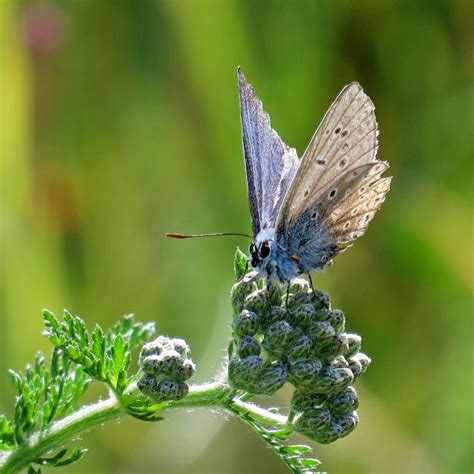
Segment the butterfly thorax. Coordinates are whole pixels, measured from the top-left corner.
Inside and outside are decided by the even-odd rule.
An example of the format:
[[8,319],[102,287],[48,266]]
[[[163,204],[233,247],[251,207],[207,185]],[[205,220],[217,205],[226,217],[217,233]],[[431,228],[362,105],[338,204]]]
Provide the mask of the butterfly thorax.
[[291,258],[287,251],[276,240],[275,233],[275,229],[267,228],[259,232],[254,241],[250,247],[250,259],[252,266],[259,274],[270,282],[278,281],[283,282],[289,281],[302,273],[302,271],[298,264],[297,260]]

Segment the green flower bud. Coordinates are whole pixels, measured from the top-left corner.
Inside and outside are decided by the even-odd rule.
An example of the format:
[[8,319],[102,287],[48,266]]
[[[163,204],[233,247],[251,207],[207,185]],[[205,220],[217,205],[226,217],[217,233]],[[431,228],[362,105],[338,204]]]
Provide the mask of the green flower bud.
[[361,347],[361,343],[362,339],[360,335],[356,334],[346,334],[348,342],[348,349],[345,353],[344,355],[349,358],[355,355],[360,351]]
[[190,349],[186,342],[182,339],[176,338],[174,338],[170,340],[170,346],[177,352],[178,352],[181,357],[185,358],[188,354],[190,350]]
[[371,362],[371,359],[366,354],[359,352],[359,353],[350,358],[349,359],[349,367],[352,371],[356,377],[364,373]]
[[186,396],[189,392],[189,388],[187,384],[183,382],[178,382],[171,380],[163,380],[158,383],[153,376],[147,375],[143,375],[137,383],[139,390],[145,395],[159,403],[170,400],[177,400]]
[[310,286],[309,283],[305,280],[300,278],[296,278],[292,280],[291,279],[290,285],[289,292],[292,293],[306,292],[307,294],[310,290]]
[[355,390],[352,386],[348,386],[344,391],[332,394],[327,400],[326,405],[331,412],[334,416],[339,416],[347,414],[357,409],[359,404],[357,394]]
[[162,345],[165,349],[169,349],[171,346],[171,341],[169,337],[163,335],[159,335],[153,342],[158,343],[156,344]]
[[283,320],[284,321],[279,321],[268,328],[265,332],[263,343],[263,346],[270,352],[275,354],[279,354],[283,352],[285,348],[286,343],[290,338],[294,331],[293,328],[287,321]]
[[321,308],[316,310],[315,314],[314,319],[318,321],[328,321],[330,312],[329,308],[325,307],[323,307]]
[[142,365],[145,358],[152,355],[160,355],[169,345],[169,340],[163,342],[163,338],[161,335],[160,337],[144,345],[141,350],[140,357],[140,365]]
[[318,310],[324,307],[329,308],[330,306],[330,299],[328,293],[324,291],[315,289],[313,294],[312,292],[312,301],[315,306],[315,309]]
[[311,408],[301,413],[296,419],[293,425],[295,430],[296,431],[303,434],[312,433],[320,430],[326,427],[330,423],[331,419],[331,415],[329,411],[325,408]]
[[311,353],[313,344],[313,339],[308,335],[302,334],[292,337],[292,338],[287,345],[287,351],[288,357],[292,359],[296,359]]
[[355,378],[362,374],[363,369],[362,365],[358,360],[350,359],[350,363],[349,363],[348,367],[353,373],[354,378]]
[[288,300],[288,305],[287,305],[291,313],[297,310],[300,306],[305,305],[309,305],[313,306],[310,293],[302,291],[301,292],[290,294]]
[[155,393],[156,393],[158,384],[154,376],[146,374],[145,374],[138,380],[137,385],[138,389],[145,395],[151,398],[153,398]]
[[189,386],[187,383],[183,382],[179,382],[178,381],[177,386],[178,384],[174,400],[179,400],[183,398],[188,395],[189,391]]
[[340,368],[336,369],[329,367],[321,370],[318,376],[312,386],[312,390],[316,393],[333,393],[338,392],[344,389],[353,382],[353,375],[350,369]]
[[285,320],[288,313],[280,306],[271,306],[265,315],[262,322],[262,329],[266,329],[269,326],[279,321]]
[[260,345],[254,337],[248,336],[243,336],[240,340],[238,346],[238,353],[241,358],[245,358],[249,356],[256,356],[260,355],[261,349]]
[[288,374],[287,370],[285,366],[282,362],[276,362],[271,365],[263,369],[258,376],[258,379],[254,385],[255,389],[255,393],[268,395],[272,395],[284,385],[288,378]]
[[231,296],[232,306],[234,310],[234,313],[240,313],[244,306],[244,302],[246,297],[251,293],[257,290],[257,284],[255,283],[256,271],[248,273],[241,279],[233,285],[231,292]]
[[314,359],[299,359],[290,363],[290,379],[294,385],[299,386],[297,387],[312,385],[316,378],[322,367],[322,363],[318,360]]
[[349,368],[349,364],[345,357],[343,356],[339,356],[335,358],[330,362],[330,367],[335,368]]
[[[158,372],[164,374],[169,375],[173,375],[178,373],[181,368],[182,364],[182,358],[180,354],[174,350],[168,350],[161,355],[159,364],[158,368]],[[143,369],[146,373],[144,366]],[[145,359],[145,364],[147,361]]]
[[316,312],[313,305],[308,303],[309,304],[303,304],[298,307],[291,312],[291,319],[292,323],[301,328],[306,328],[313,319]]
[[322,444],[327,444],[331,443],[335,441],[343,435],[343,430],[341,426],[333,420],[331,420],[330,423],[321,429],[310,433],[305,433],[306,436]]
[[142,359],[140,366],[141,368],[145,373],[145,374],[152,375],[157,375],[160,373],[161,369],[161,357],[157,355],[150,355]]
[[347,338],[345,334],[338,335],[320,340],[317,347],[319,353],[322,357],[329,358],[333,358],[343,354],[347,352],[348,348],[348,342]]
[[233,320],[233,327],[235,334],[241,337],[247,335],[252,336],[256,333],[257,329],[257,316],[253,311],[244,310]]
[[338,424],[341,428],[341,433],[338,438],[344,437],[351,433],[358,425],[359,419],[357,412],[353,411],[351,413],[334,418],[334,422]]
[[307,330],[310,335],[318,340],[317,342],[319,346],[319,340],[322,340],[335,336],[335,332],[332,326],[326,321],[312,321],[309,326]]
[[268,308],[269,304],[268,297],[268,293],[266,289],[261,289],[255,291],[248,295],[245,299],[244,305],[246,309],[253,312],[258,314],[264,312]]
[[154,394],[151,398],[158,402],[161,402],[169,400],[175,400],[180,392],[180,383],[176,382],[172,380],[163,380],[157,384],[157,388]]
[[340,334],[344,331],[345,327],[345,319],[344,312],[340,310],[332,310],[328,312],[327,319],[326,319],[332,326],[336,332],[336,334]]
[[[324,307],[317,309],[315,315],[314,314],[314,319],[317,321],[327,321],[329,318],[329,312],[330,312],[329,308],[326,308],[326,306],[322,306]],[[315,308],[316,310],[316,305]]]
[[[263,286],[263,290],[266,292],[268,301],[270,302],[270,305],[274,305],[275,306],[281,305],[282,301],[283,294],[282,291],[282,286],[278,285],[274,285],[276,286]],[[285,289],[285,293],[286,295],[286,291]]]
[[326,399],[326,395],[313,393],[307,393],[296,389],[293,394],[291,401],[291,406],[293,410],[298,412],[305,411],[309,409],[316,408],[323,404]]
[[263,364],[263,360],[257,356],[251,356],[241,359],[235,356],[230,359],[228,373],[230,381],[235,387],[245,389],[247,385],[255,380],[261,371]]
[[183,380],[181,381],[187,380],[193,376],[195,372],[195,365],[192,360],[188,359],[182,362],[182,364],[177,371],[176,375],[178,379]]

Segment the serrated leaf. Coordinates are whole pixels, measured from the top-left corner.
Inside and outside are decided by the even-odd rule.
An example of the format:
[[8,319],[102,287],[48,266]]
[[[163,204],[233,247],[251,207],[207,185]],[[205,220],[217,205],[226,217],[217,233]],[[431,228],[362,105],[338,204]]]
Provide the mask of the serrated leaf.
[[58,330],[60,325],[58,320],[56,318],[53,313],[46,309],[44,309],[43,312],[43,319],[45,323],[46,326],[51,328],[57,331]]
[[77,360],[78,362],[81,358],[81,351],[75,346],[74,346],[71,345],[66,347],[66,352],[67,350],[68,356],[73,360]]
[[248,269],[248,259],[246,255],[241,251],[239,247],[238,246],[234,257],[234,271],[236,275],[237,280],[241,279],[244,275],[245,274],[247,269]]
[[251,417],[250,413],[236,413],[260,436],[288,467],[293,473],[313,472],[312,468],[320,463],[318,459],[308,458],[304,457],[306,452],[308,452],[307,446],[299,445],[286,445],[282,443],[292,431],[287,429],[273,430],[268,430],[260,423]]
[[0,415],[0,449],[8,449],[15,445],[14,434],[13,427],[11,423],[4,415]]
[[92,334],[92,349],[97,358],[102,362],[105,356],[105,341],[104,334],[100,326],[96,325],[96,326]]
[[56,464],[57,467],[61,466],[65,466],[73,463],[77,461],[82,458],[82,457],[87,450],[86,448],[74,448],[68,458],[62,460]]
[[321,464],[322,463],[318,460],[313,458],[303,458],[305,459],[300,459],[300,462],[306,467],[312,468],[317,466]]
[[45,465],[53,467],[59,467],[68,465],[73,463],[80,459],[87,450],[83,448],[74,448],[69,456],[65,457],[67,453],[68,449],[63,449],[61,450],[53,456],[48,458],[38,458],[34,461],[36,464]]
[[286,448],[287,452],[292,453],[301,453],[311,451],[311,449],[309,446],[305,445],[288,445],[290,446],[286,446]]
[[11,380],[17,392],[20,393],[24,384],[24,382],[23,378],[21,374],[15,371],[10,369],[9,372]]
[[267,433],[272,436],[278,438],[286,439],[288,435],[289,435],[293,432],[291,430],[287,429],[279,429],[277,430],[266,430]]
[[119,334],[115,339],[112,346],[111,351],[112,362],[111,367],[111,381],[114,387],[118,386],[119,373],[123,370],[127,360],[126,354],[128,346],[124,340],[123,336]]
[[149,422],[158,422],[163,420],[164,418],[163,417],[155,416],[152,414],[140,414],[132,412],[129,412],[129,415],[133,417],[142,421]]
[[156,331],[155,327],[155,323],[149,322],[150,323],[140,324],[136,323],[129,333],[129,345],[131,349],[133,349],[141,346],[148,341],[153,337]]
[[127,385],[127,373],[125,369],[121,369],[118,374],[116,386],[116,390],[120,395],[126,387]]
[[62,449],[55,455],[49,458],[38,458],[33,461],[37,464],[45,465],[56,466],[56,463],[67,453],[67,449],[65,448],[66,449]]

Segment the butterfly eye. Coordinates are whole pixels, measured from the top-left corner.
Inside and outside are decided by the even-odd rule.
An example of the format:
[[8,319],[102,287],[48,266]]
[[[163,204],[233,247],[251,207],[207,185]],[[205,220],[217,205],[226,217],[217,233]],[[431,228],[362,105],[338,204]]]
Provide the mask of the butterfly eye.
[[261,258],[265,258],[269,256],[270,254],[270,247],[267,241],[264,241],[260,249],[260,256]]

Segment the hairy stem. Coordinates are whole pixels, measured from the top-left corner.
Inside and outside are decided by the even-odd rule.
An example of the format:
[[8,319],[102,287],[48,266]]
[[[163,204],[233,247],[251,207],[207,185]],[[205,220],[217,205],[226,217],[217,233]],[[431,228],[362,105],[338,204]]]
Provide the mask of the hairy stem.
[[[82,408],[75,413],[54,423],[46,430],[32,434],[25,442],[15,450],[10,452],[0,452],[0,472],[5,473],[14,473],[27,467],[49,451],[60,446],[67,441],[92,428],[110,420],[116,420],[128,414],[118,399],[113,396],[108,399]],[[210,406],[223,408],[239,416],[249,415],[259,422],[282,427],[286,426],[287,417],[270,412],[256,405],[237,399],[231,398],[232,392],[228,385],[218,381],[218,383],[191,386],[189,394],[181,400],[170,402],[158,410],[169,410],[178,408],[201,407]],[[132,385],[127,391],[131,394],[137,389]]]

